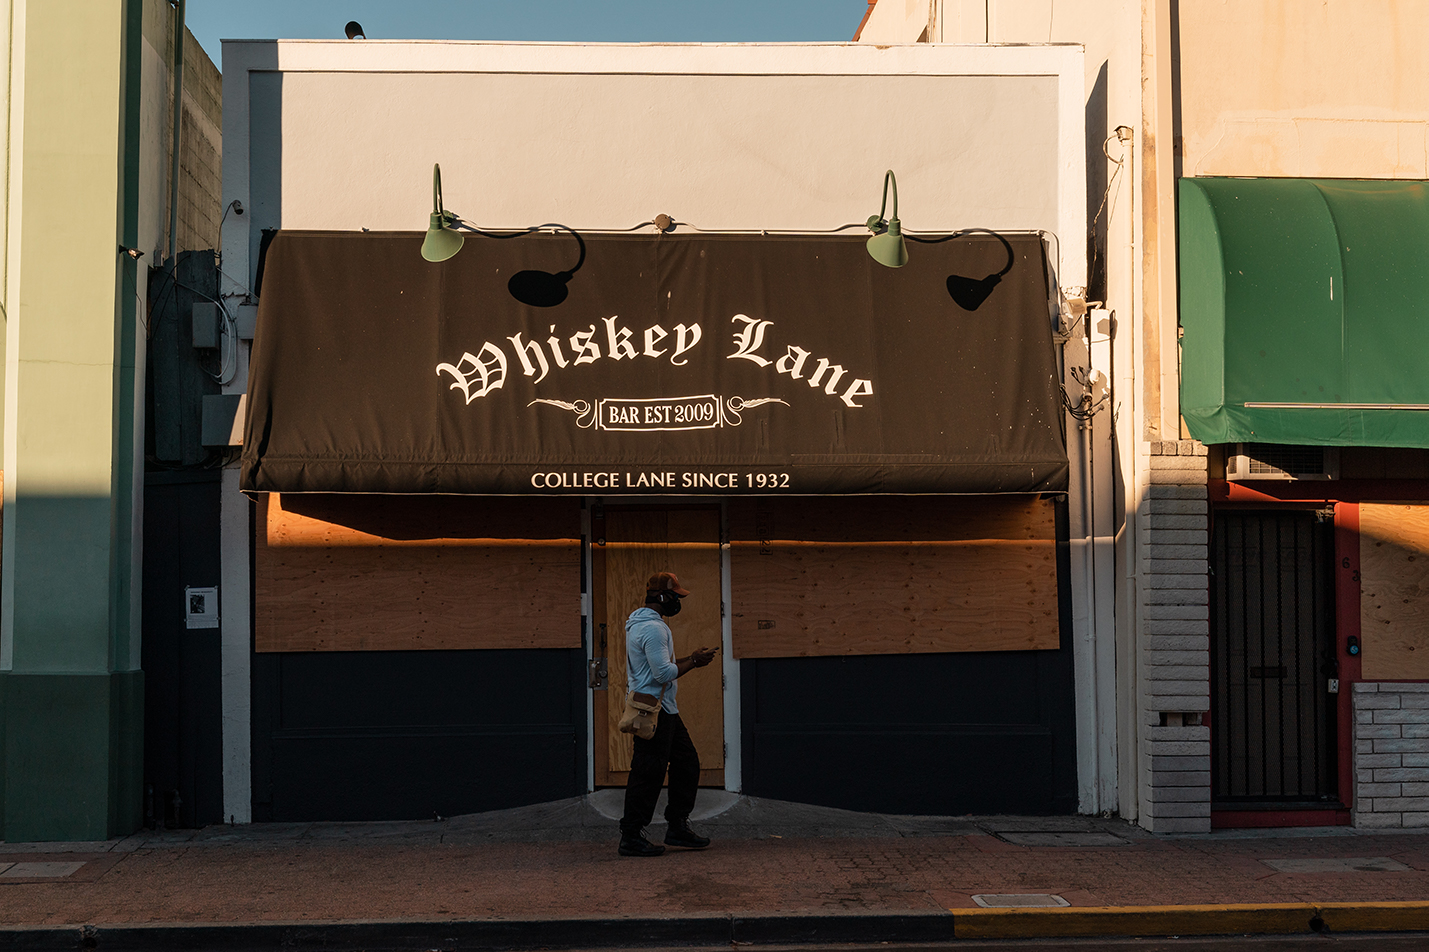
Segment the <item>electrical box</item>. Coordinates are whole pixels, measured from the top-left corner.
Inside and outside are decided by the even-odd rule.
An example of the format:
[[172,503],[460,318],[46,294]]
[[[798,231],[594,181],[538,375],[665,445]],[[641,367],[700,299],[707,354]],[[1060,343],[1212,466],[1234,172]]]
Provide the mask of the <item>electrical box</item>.
[[246,394],[206,394],[202,398],[201,441],[204,446],[241,446],[246,405]]
[[238,306],[236,318],[237,334],[238,339],[251,341],[255,337],[258,306],[253,304],[243,304]]
[[197,349],[217,349],[220,345],[220,311],[217,305],[209,302],[203,302],[192,305],[192,332],[193,346]]

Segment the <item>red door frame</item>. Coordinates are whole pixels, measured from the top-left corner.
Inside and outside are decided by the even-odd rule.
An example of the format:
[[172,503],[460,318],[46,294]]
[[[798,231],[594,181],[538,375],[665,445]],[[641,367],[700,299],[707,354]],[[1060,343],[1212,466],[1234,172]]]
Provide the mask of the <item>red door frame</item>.
[[1360,655],[1349,655],[1345,649],[1350,636],[1360,640],[1360,503],[1366,501],[1429,500],[1429,480],[1262,481],[1253,484],[1212,479],[1209,483],[1209,500],[1214,505],[1236,505],[1317,504],[1334,506],[1336,648],[1340,685],[1336,709],[1337,758],[1339,799],[1346,809],[1295,811],[1212,811],[1212,828],[1349,825],[1355,786],[1353,763],[1354,747],[1353,685],[1362,679]]

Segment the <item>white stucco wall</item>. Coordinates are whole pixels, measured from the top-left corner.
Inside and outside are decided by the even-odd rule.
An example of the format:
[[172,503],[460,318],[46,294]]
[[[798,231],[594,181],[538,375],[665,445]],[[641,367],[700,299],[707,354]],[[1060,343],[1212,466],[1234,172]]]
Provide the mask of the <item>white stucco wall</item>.
[[[897,173],[902,221],[909,231],[945,232],[973,227],[1079,236],[1084,226],[1081,51],[1075,47],[991,49],[833,45],[608,45],[286,42],[225,43],[225,202],[237,197],[255,209],[250,221],[225,232],[225,261],[238,265],[234,243],[246,228],[423,230],[431,205],[431,165],[441,163],[446,206],[480,226],[503,228],[555,222],[586,230],[622,230],[664,213],[706,231],[786,230],[815,232],[859,223],[878,210],[884,169]],[[1063,241],[1063,283],[1082,283],[1081,241]]]
[[431,201],[430,165],[440,160],[449,204],[473,221],[506,227],[556,220],[580,229],[622,228],[666,212],[703,230],[833,228],[864,219],[876,209],[883,170],[891,166],[899,179],[902,218],[908,228],[952,229],[975,224],[1012,230],[1057,229],[1057,77],[1048,76],[843,76],[285,73],[282,94],[284,225],[289,227],[398,229],[422,226]]

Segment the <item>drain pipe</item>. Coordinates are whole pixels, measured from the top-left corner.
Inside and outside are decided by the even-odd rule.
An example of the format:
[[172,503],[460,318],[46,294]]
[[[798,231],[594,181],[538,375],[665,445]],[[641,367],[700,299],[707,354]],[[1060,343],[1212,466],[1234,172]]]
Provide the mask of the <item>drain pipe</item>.
[[183,76],[186,0],[177,0],[174,36],[173,71],[174,96],[170,194],[170,212],[168,254],[176,278],[176,237],[178,214]]

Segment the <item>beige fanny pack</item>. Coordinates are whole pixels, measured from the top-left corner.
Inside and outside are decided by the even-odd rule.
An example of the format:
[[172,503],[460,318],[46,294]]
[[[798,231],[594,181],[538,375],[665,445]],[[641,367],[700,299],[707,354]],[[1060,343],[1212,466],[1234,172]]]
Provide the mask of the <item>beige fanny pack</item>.
[[645,693],[632,691],[627,693],[624,711],[618,724],[619,731],[634,735],[640,739],[649,740],[654,736],[658,721],[664,690],[663,688],[659,697]]

